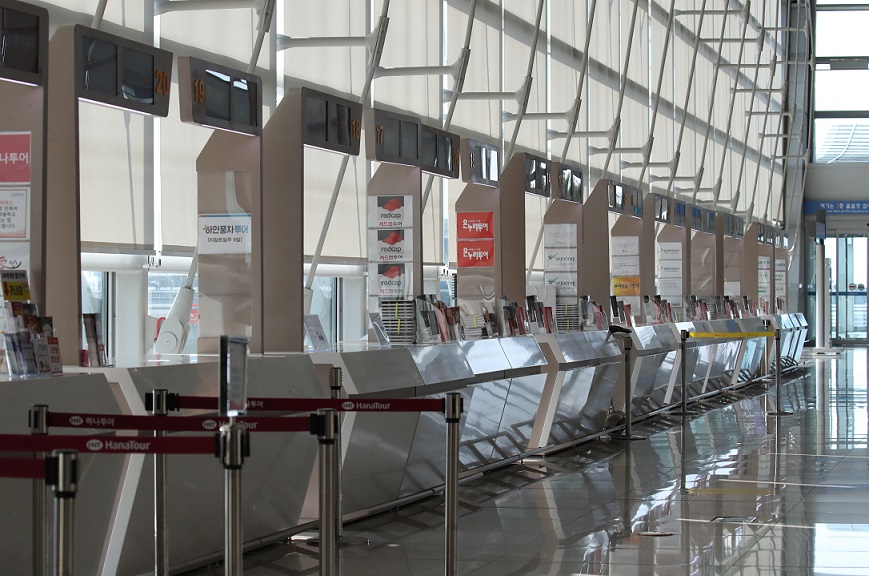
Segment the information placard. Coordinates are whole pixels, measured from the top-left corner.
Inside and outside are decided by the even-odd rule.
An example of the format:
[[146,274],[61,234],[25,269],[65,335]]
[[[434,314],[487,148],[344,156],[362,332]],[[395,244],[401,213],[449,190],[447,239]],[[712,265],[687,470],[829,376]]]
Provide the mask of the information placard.
[[559,296],[578,296],[578,277],[576,272],[544,272],[544,284],[547,286],[555,287]]
[[577,228],[576,224],[566,224],[544,224],[544,246],[547,248],[573,248],[577,247]]
[[544,270],[552,272],[571,271],[577,270],[577,252],[575,248],[544,248]]
[[247,361],[248,341],[247,337],[238,337],[222,335],[220,339],[219,349],[220,363],[219,406],[220,415],[231,417],[244,415],[246,411],[247,389]]
[[409,195],[391,195],[387,196],[377,196],[373,198],[374,202],[369,199],[368,228],[409,228],[413,226],[412,207],[413,198]]
[[310,341],[312,346],[315,351],[327,351],[331,350],[331,345],[323,327],[320,319],[318,315],[305,315],[303,321],[306,333]]
[[31,132],[7,132],[0,134],[0,184],[31,184]]
[[200,214],[198,230],[198,250],[200,254],[249,254],[251,250],[251,214]]
[[28,215],[29,211],[29,188],[23,187],[2,187],[0,191],[0,240],[25,240],[29,239]]
[[461,240],[457,242],[457,268],[488,267],[493,267],[495,264],[495,249],[494,240]]
[[393,264],[369,264],[369,295],[374,296],[406,297],[410,295],[411,284],[410,271],[405,263],[395,263]]
[[466,239],[494,239],[494,212],[461,212],[457,214],[457,239],[461,240]]
[[399,229],[369,229],[368,233],[369,239],[369,262],[408,262],[413,260],[413,246],[411,230]]

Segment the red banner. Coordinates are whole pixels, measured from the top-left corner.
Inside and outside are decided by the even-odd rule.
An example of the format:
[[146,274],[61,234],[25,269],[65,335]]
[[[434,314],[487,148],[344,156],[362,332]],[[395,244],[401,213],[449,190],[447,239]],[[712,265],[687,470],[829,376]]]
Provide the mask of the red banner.
[[457,243],[457,268],[484,267],[494,267],[495,263],[495,249],[494,240],[459,240]]
[[457,239],[461,240],[466,239],[494,239],[494,212],[461,212],[457,214]]
[[9,478],[36,479],[45,478],[45,461],[40,459],[8,458],[0,458],[0,477]]
[[[378,398],[367,399],[267,398],[249,398],[247,404],[247,409],[254,411],[297,412],[313,412],[319,409],[331,408],[340,411],[397,412],[444,412],[444,399],[384,399]],[[217,404],[217,398],[207,397],[177,396],[175,400],[178,409],[213,409]]]
[[[200,416],[144,416],[84,414],[48,412],[47,423],[49,427],[107,429],[118,430],[125,430],[207,432],[215,432],[223,425],[229,423],[229,418]],[[308,418],[301,417],[293,418],[258,418],[240,417],[235,420],[244,429],[250,431],[277,432],[310,432],[310,422]],[[216,405],[216,399],[212,399],[211,406]]]
[[34,451],[48,452],[61,449],[76,450],[82,453],[97,453],[120,454],[136,453],[153,454],[157,453],[168,454],[215,454],[215,436],[146,438],[136,437],[60,435],[42,435],[0,434],[0,451]]
[[7,184],[31,184],[31,133],[0,133],[0,183]]

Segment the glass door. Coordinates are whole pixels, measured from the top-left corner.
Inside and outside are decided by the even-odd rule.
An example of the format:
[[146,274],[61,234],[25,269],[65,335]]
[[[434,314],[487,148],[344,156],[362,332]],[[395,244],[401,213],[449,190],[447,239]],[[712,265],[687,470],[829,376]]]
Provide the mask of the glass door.
[[[869,264],[869,241],[865,235],[845,235],[826,239],[827,255],[832,264],[830,296],[831,300],[832,336],[835,344],[867,343],[867,291]],[[835,249],[831,250],[831,243],[835,243]]]

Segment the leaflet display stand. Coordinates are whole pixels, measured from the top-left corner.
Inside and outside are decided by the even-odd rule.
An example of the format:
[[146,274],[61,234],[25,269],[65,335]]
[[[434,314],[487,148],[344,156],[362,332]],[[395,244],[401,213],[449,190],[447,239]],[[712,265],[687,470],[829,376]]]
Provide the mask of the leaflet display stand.
[[[456,297],[467,336],[472,339],[493,334],[482,334],[482,330],[469,333],[469,327],[483,326],[487,324],[485,316],[495,313],[498,297],[504,293],[501,275],[502,250],[499,244],[502,237],[502,222],[500,192],[500,150],[497,146],[470,139],[461,139],[461,176],[467,184],[457,200],[455,206],[457,221],[457,262]],[[463,222],[468,222],[468,227],[463,226]]]
[[[79,101],[81,99],[150,116],[167,117],[171,84],[172,56],[170,52],[82,26],[77,25],[59,28],[50,41],[47,130],[47,154],[51,161],[47,166],[46,187],[45,224],[50,233],[45,235],[45,312],[54,318],[55,333],[59,338],[63,364],[74,365],[80,364],[82,326],[81,309],[81,259]],[[151,70],[149,79],[142,70]]]
[[48,13],[45,9],[13,0],[1,0],[0,7],[4,16],[4,25],[0,33],[4,57],[0,65],[0,125],[2,129],[0,136],[0,191],[6,206],[20,216],[0,231],[0,255],[4,269],[28,270],[33,300],[40,306],[45,305],[45,286],[43,252],[45,194],[47,98],[46,89],[48,70]]
[[[647,278],[643,280],[644,295],[650,295],[652,286],[656,287],[654,294],[667,301],[674,308],[683,306],[684,296],[690,294],[691,264],[691,236],[686,203],[658,194],[648,194],[644,200],[644,231],[643,246],[641,250],[643,262],[656,262],[656,269],[651,271],[648,265],[641,271],[647,275],[655,274],[651,281]],[[653,235],[653,241],[646,241],[649,234]],[[645,317],[649,316],[649,311],[644,309]]]
[[[739,297],[746,296],[753,298],[746,290],[749,286],[743,279],[744,262],[751,262],[747,259],[748,255],[745,252],[745,246],[750,243],[745,237],[745,230],[744,219],[728,214],[724,218],[723,243],[722,255],[723,259],[723,295]],[[756,292],[756,276],[754,282],[754,288]]]
[[263,184],[261,205],[253,210],[260,209],[262,230],[261,291],[255,291],[252,308],[255,316],[262,313],[261,332],[256,329],[252,335],[252,352],[259,352],[259,342],[262,352],[303,351],[302,321],[304,314],[303,280],[304,274],[304,220],[305,146],[348,155],[359,155],[362,123],[362,107],[360,103],[304,87],[289,90],[270,118],[263,132]]
[[690,283],[686,295],[695,295],[699,298],[709,298],[723,295],[738,296],[738,294],[727,294],[724,289],[723,234],[723,225],[726,215],[719,215],[706,209],[691,205],[690,210],[691,233],[690,254]]
[[194,58],[178,58],[181,117],[183,121],[216,128],[197,159],[198,207],[199,220],[197,253],[200,322],[198,348],[199,353],[217,353],[220,339],[223,334],[244,334],[252,337],[251,349],[262,352],[262,301],[252,297],[261,288],[262,266],[261,222],[262,158],[262,82],[259,77]]

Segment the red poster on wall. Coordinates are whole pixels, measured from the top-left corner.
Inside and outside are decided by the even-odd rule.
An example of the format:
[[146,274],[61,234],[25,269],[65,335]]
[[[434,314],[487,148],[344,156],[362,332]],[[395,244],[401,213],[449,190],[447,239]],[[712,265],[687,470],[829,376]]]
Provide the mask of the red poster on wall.
[[17,133],[0,133],[0,184],[30,184],[31,180],[31,134],[27,132],[19,132]]
[[457,214],[457,237],[459,240],[466,239],[494,239],[494,212],[461,212]]
[[495,263],[494,257],[495,253],[494,240],[459,240],[457,243],[457,264],[458,268],[482,267],[494,267]]

